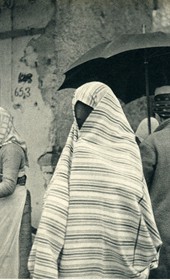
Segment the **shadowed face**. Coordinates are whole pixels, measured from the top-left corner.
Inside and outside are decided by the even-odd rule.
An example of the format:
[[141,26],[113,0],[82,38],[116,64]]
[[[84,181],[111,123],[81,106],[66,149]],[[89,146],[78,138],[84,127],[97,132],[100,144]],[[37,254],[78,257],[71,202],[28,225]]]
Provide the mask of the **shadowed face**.
[[80,130],[84,122],[92,111],[93,109],[93,108],[85,104],[80,101],[77,101],[76,105],[75,106],[75,114],[76,120],[79,128]]

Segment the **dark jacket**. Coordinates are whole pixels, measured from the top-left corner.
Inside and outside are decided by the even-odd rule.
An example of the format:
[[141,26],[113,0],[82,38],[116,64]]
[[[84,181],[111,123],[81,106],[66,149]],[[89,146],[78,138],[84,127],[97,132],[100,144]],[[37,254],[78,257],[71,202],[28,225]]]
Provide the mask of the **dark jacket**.
[[160,124],[156,131],[140,144],[141,155],[142,159],[144,173],[148,186],[152,204],[156,222],[163,242],[163,244],[160,255],[160,263],[159,268],[153,271],[153,278],[170,278],[170,119],[166,119],[162,124]]

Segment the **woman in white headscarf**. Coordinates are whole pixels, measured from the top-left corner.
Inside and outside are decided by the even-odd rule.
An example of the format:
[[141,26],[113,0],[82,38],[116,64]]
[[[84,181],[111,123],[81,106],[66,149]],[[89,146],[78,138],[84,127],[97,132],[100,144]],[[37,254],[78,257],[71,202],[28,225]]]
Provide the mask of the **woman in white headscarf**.
[[99,82],[90,82],[78,88],[75,92],[73,100],[73,108],[74,122],[54,174],[46,192],[43,210],[38,230],[30,256],[28,266],[33,278],[146,278],[150,269],[156,267],[158,262],[158,254],[161,242],[154,219],[146,185],[143,175],[139,149],[136,143],[134,134],[128,122],[116,97],[109,87]]
[[[25,186],[26,182],[25,167],[28,163],[27,158],[27,151],[25,142],[21,138],[15,129],[13,123],[13,119],[11,115],[4,108],[0,107],[0,279],[8,278],[18,279],[20,266],[19,259],[19,236],[24,207],[26,200],[26,195],[27,195]],[[26,243],[25,246],[29,246]]]

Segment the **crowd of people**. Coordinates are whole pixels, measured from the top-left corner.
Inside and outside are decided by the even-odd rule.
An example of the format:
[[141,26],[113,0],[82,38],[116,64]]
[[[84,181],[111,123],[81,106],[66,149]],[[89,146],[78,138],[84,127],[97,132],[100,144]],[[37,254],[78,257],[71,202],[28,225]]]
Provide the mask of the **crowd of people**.
[[[39,279],[48,278],[92,278],[145,279],[149,278],[166,279],[170,278],[170,234],[169,201],[170,131],[170,86],[159,87],[155,89],[154,106],[155,117],[151,119],[151,134],[148,133],[147,119],[142,121],[135,133],[132,129],[125,115],[118,99],[113,92],[106,84],[94,81],[84,84],[75,90],[74,96],[72,101],[73,121],[66,143],[49,184],[45,192],[41,217],[29,255],[27,266],[31,278]],[[25,167],[28,163],[27,150],[26,145],[14,128],[11,115],[4,109],[0,107],[0,166],[1,178],[0,189],[1,225],[0,278],[18,278],[19,268],[19,236],[26,198],[26,182]]]

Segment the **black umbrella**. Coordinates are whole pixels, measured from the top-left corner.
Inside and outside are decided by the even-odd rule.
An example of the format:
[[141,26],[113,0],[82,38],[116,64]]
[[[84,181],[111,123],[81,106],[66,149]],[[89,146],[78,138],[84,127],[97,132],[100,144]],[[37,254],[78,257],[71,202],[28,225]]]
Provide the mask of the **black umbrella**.
[[96,46],[79,58],[65,73],[65,79],[59,90],[66,88],[76,88],[85,83],[91,81],[100,81],[105,83],[112,88],[117,97],[125,103],[127,103],[145,95],[147,96],[148,110],[149,130],[150,132],[150,94],[152,96],[156,87],[170,83],[169,79],[170,73],[170,34],[159,32],[154,33],[130,34],[121,35],[118,39],[105,42]]

